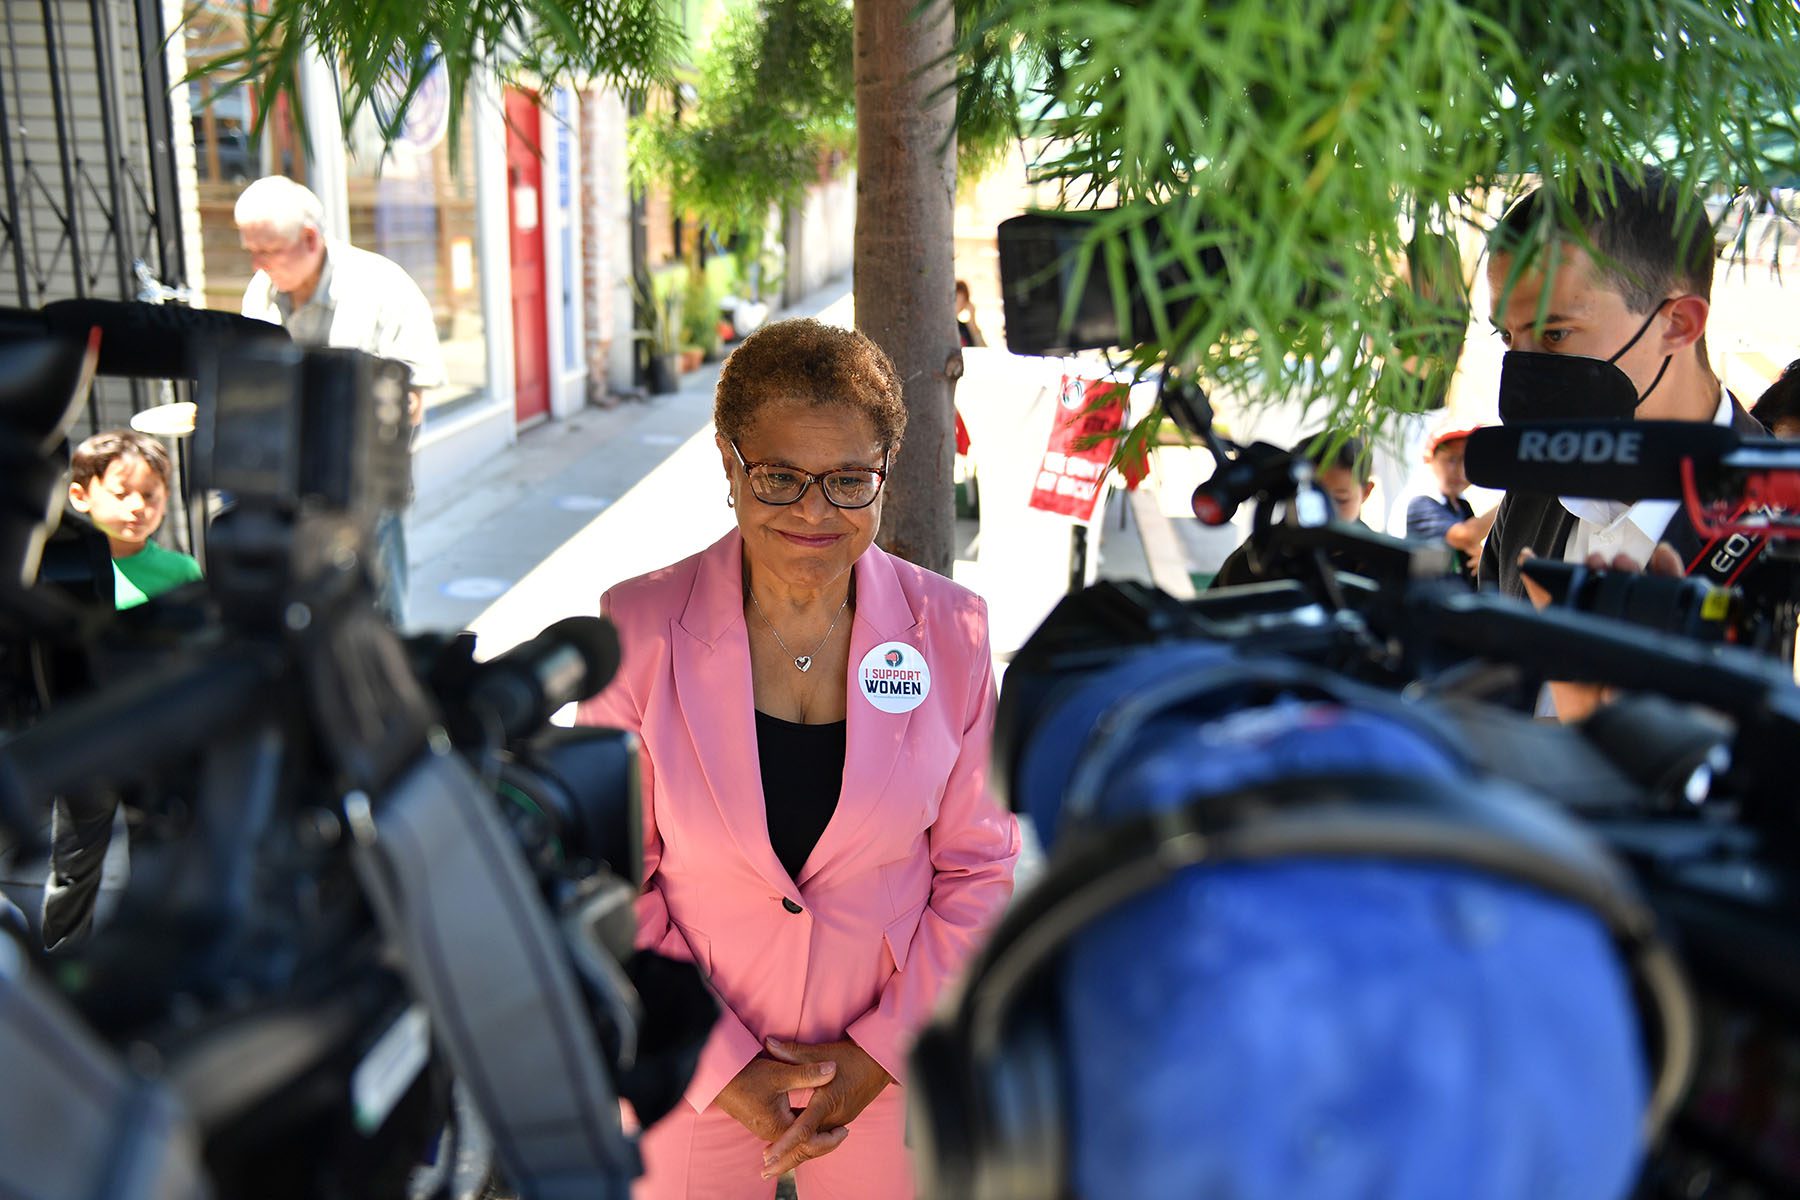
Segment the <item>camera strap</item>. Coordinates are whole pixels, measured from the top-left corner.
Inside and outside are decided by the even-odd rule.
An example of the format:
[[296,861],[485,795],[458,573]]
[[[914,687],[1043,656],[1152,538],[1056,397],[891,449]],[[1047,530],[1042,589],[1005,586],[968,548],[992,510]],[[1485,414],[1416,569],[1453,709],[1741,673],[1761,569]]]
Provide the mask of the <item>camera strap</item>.
[[0,1081],[0,1178],[0,1196],[65,1197],[71,1200],[204,1200],[212,1194],[202,1173],[195,1129],[173,1093],[164,1085],[138,1077],[102,1045],[52,993],[28,974],[24,956],[10,940],[0,935]]
[[355,866],[383,931],[403,957],[405,973],[429,1011],[434,1034],[487,1125],[509,1181],[526,1200],[625,1200],[629,1180],[641,1170],[635,1146],[620,1132],[617,1095],[565,943],[491,794],[484,792],[461,761],[444,749],[428,753],[407,769],[375,805],[361,792],[347,796],[344,809],[356,841]]

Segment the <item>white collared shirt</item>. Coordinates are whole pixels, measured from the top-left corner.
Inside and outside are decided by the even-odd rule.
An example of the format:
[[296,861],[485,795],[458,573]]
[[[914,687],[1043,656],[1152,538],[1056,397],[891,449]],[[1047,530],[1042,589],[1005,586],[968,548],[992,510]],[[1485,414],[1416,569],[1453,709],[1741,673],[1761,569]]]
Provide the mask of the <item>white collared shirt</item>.
[[267,273],[258,270],[246,289],[241,314],[283,326],[298,344],[349,348],[402,362],[411,369],[413,386],[422,390],[444,385],[446,373],[431,304],[403,267],[382,256],[333,239],[327,241],[326,258],[317,287],[304,305],[294,306],[290,295],[274,289]]
[[[1565,546],[1564,561],[1583,562],[1591,554],[1600,554],[1610,563],[1617,555],[1627,555],[1640,565],[1646,564],[1669,523],[1681,506],[1679,500],[1647,499],[1631,504],[1610,500],[1562,497],[1559,503],[1578,520]],[[1730,426],[1734,416],[1735,405],[1730,393],[1721,386],[1719,401],[1712,419],[1713,425]]]

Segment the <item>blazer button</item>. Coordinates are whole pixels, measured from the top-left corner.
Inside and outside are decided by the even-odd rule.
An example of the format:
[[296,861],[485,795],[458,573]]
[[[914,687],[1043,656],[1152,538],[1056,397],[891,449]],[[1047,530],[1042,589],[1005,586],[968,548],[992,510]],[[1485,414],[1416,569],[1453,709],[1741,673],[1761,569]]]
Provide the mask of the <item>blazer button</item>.
[[800,914],[803,910],[801,905],[790,898],[783,897],[782,906],[791,914]]

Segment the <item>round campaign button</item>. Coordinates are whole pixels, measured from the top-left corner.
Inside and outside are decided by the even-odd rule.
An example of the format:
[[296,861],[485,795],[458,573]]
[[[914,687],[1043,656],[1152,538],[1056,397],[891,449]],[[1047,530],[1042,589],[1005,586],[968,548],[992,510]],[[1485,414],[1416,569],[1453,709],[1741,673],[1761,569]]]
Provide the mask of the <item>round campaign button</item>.
[[875,646],[863,658],[856,674],[856,685],[863,698],[880,711],[896,714],[910,712],[924,702],[931,688],[930,668],[919,650],[904,642],[890,641]]

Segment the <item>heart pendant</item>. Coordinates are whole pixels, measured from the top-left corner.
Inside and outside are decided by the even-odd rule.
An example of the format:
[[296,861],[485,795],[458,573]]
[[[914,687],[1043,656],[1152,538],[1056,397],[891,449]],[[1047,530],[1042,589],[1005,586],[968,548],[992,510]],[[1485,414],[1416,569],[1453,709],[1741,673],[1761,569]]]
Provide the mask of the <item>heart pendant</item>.
[[795,657],[794,662],[798,670],[805,672],[809,670],[812,663],[812,657],[809,655]]

